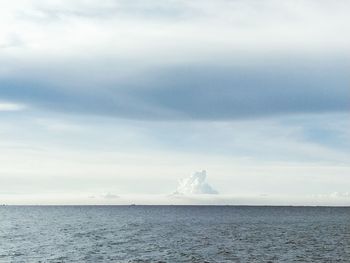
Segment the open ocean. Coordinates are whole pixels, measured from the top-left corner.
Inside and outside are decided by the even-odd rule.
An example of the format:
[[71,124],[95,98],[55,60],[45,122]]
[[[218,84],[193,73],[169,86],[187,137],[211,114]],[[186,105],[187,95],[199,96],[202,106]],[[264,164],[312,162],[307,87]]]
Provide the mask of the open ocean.
[[263,207],[241,206],[0,206],[0,262],[148,262],[346,262],[350,262],[350,208],[332,207]]

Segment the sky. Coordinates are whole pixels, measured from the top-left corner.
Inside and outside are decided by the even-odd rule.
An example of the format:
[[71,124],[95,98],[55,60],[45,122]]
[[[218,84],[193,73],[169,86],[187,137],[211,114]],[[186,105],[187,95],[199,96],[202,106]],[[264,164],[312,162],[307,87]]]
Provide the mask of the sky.
[[97,0],[12,0],[3,2],[0,11],[0,204],[192,204],[350,205],[350,20],[350,2],[343,0],[259,0],[167,0],[163,1]]

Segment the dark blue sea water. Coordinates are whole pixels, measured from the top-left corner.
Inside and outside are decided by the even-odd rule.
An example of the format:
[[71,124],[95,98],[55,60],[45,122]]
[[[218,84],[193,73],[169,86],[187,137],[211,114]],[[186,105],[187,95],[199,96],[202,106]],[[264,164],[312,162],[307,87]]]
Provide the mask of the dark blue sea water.
[[350,262],[350,208],[302,207],[245,207],[223,206],[25,206],[1,206],[0,211],[0,262]]

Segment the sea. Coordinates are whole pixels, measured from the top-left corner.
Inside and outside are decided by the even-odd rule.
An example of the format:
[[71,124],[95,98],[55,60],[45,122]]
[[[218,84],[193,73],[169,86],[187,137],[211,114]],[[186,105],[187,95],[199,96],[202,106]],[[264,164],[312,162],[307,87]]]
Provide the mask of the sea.
[[106,262],[256,262],[350,262],[350,207],[297,207],[241,206],[147,206],[131,205],[129,206],[0,206],[0,262],[89,262],[93,263]]

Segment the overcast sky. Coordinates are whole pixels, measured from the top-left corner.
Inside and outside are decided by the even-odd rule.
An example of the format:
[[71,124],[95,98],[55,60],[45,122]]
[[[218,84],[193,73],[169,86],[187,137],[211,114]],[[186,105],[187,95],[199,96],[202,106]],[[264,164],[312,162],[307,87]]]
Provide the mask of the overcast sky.
[[[325,0],[215,0],[167,0],[163,1],[97,0],[12,0],[3,2],[0,11],[0,203],[33,204],[56,203],[137,203],[284,204],[350,204],[350,2]],[[206,176],[198,176],[202,170],[206,170]]]

